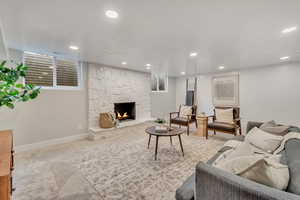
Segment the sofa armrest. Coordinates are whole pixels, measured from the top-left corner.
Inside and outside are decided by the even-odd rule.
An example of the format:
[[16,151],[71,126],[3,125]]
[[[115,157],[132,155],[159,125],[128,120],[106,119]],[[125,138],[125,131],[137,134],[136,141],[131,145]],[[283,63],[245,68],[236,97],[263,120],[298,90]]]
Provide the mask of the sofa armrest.
[[238,199],[247,200],[299,200],[300,197],[297,195],[289,193],[262,185],[249,180],[216,168],[209,165],[205,163],[199,162],[196,167],[196,181],[195,190],[196,200],[240,200]]

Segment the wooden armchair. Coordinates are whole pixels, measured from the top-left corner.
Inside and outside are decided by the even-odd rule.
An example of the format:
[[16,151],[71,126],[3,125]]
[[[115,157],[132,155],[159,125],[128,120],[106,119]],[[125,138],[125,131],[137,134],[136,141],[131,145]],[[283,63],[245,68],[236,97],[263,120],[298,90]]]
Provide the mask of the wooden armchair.
[[170,115],[170,120],[169,124],[171,128],[172,123],[173,124],[179,125],[180,127],[182,126],[186,126],[187,128],[187,135],[189,135],[189,132],[190,124],[195,123],[196,127],[198,127],[197,120],[196,121],[197,105],[191,106],[192,111],[191,114],[189,114],[185,116],[183,116],[181,112],[182,111],[182,107],[180,104],[179,111],[177,112],[171,112]]
[[[240,135],[242,134],[241,129],[240,109],[239,107],[215,107],[213,116],[209,116],[209,118],[213,119],[211,123],[208,123],[208,130],[213,130],[214,132],[215,135],[216,133],[216,131],[236,135],[238,131]],[[233,121],[232,123],[218,122],[216,116],[216,109],[229,109],[232,108],[233,110]]]

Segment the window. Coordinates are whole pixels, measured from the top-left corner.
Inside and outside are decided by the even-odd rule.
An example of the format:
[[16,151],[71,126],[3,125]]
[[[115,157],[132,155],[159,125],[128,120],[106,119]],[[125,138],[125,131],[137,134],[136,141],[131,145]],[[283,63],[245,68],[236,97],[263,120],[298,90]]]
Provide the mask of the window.
[[27,83],[34,84],[38,86],[41,86],[45,88],[76,88],[80,86],[79,82],[80,72],[78,62],[72,61],[74,60],[61,59],[53,56],[38,54],[30,52],[24,52],[24,64],[28,65],[28,70],[25,81]]
[[152,74],[151,79],[151,86],[152,92],[167,92],[168,88],[168,78],[166,74],[162,74],[158,75],[156,74]]

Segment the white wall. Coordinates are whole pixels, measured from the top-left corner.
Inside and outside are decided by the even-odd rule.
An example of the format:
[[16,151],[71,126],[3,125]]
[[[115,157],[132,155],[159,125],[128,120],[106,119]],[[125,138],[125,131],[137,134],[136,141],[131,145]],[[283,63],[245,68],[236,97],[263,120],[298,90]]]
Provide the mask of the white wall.
[[178,111],[180,105],[183,104],[185,104],[186,92],[186,78],[177,78],[176,81],[176,107]]
[[241,116],[246,120],[255,120],[264,121],[272,119],[282,123],[296,125],[300,126],[300,94],[299,90],[300,84],[300,63],[295,64],[289,64],[278,66],[274,66],[253,70],[246,70],[241,72],[240,79],[240,94]]
[[[62,138],[84,134],[88,132],[88,114],[87,73],[88,69],[85,65],[83,72],[83,88],[80,90],[42,90],[40,96],[36,99],[32,101],[24,103],[18,103],[15,109],[11,110],[4,107],[0,108],[0,130],[9,129],[14,129],[14,139],[17,146],[48,141],[49,140]],[[134,84],[129,90],[134,90],[138,87],[147,92],[139,97],[146,98],[147,103],[146,115],[150,117],[150,113],[154,117],[167,114],[175,109],[175,103],[176,83],[175,79],[169,78],[169,89],[168,93],[154,94],[150,94],[150,74],[135,72],[146,78],[142,80],[142,84]],[[22,58],[22,52],[15,50],[10,50],[11,59],[13,59],[17,62],[21,62]],[[134,73],[128,70],[121,70],[125,73]],[[125,77],[131,81],[135,81],[133,77]],[[97,76],[102,76],[102,74],[97,74]],[[104,94],[101,92],[100,96]]]
[[[86,81],[86,68],[83,69],[83,88],[79,90],[42,90],[38,98],[29,102],[21,102],[16,104],[16,108],[12,110],[4,107],[0,108],[0,130],[7,129],[14,129],[14,139],[15,145],[22,145],[36,143],[44,141],[87,133],[87,106]],[[13,59],[17,62],[21,62],[22,55],[20,51],[10,50],[11,59]]]
[[[245,128],[247,121],[260,121],[275,120],[281,123],[300,126],[300,108],[299,104],[300,100],[300,93],[298,88],[300,87],[300,63],[296,63],[292,64],[287,64],[244,70],[240,71],[240,101],[241,113],[243,128]],[[198,77],[198,112],[205,112],[211,115],[213,110],[212,99],[211,77],[214,75],[207,75]],[[185,85],[181,78],[176,80],[176,88],[178,88],[176,95],[177,105],[184,97],[184,92],[180,91]]]
[[169,114],[170,112],[174,112],[177,110],[176,107],[176,79],[174,78],[169,78],[168,81],[168,92],[152,92],[151,95],[151,116],[154,118],[160,118],[169,119]]

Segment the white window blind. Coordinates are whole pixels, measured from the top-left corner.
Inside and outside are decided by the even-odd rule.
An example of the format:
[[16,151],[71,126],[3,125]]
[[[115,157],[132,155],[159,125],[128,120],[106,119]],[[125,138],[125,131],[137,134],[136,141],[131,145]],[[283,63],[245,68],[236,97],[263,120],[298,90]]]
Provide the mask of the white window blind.
[[56,69],[57,85],[60,86],[77,86],[78,84],[78,76],[77,67],[76,63],[70,61],[64,60],[57,60],[56,63]]
[[80,72],[78,64],[79,63],[72,60],[63,59],[59,59],[53,56],[44,55],[28,52],[24,52],[24,62],[28,67],[28,71],[25,80],[26,83],[30,83],[39,86],[58,88],[62,88],[79,87],[79,80]]
[[53,86],[53,70],[54,68],[53,57],[49,56],[27,52],[25,53],[24,54],[24,65],[25,63],[29,67],[27,72],[25,81],[29,84],[34,84],[40,86]]

